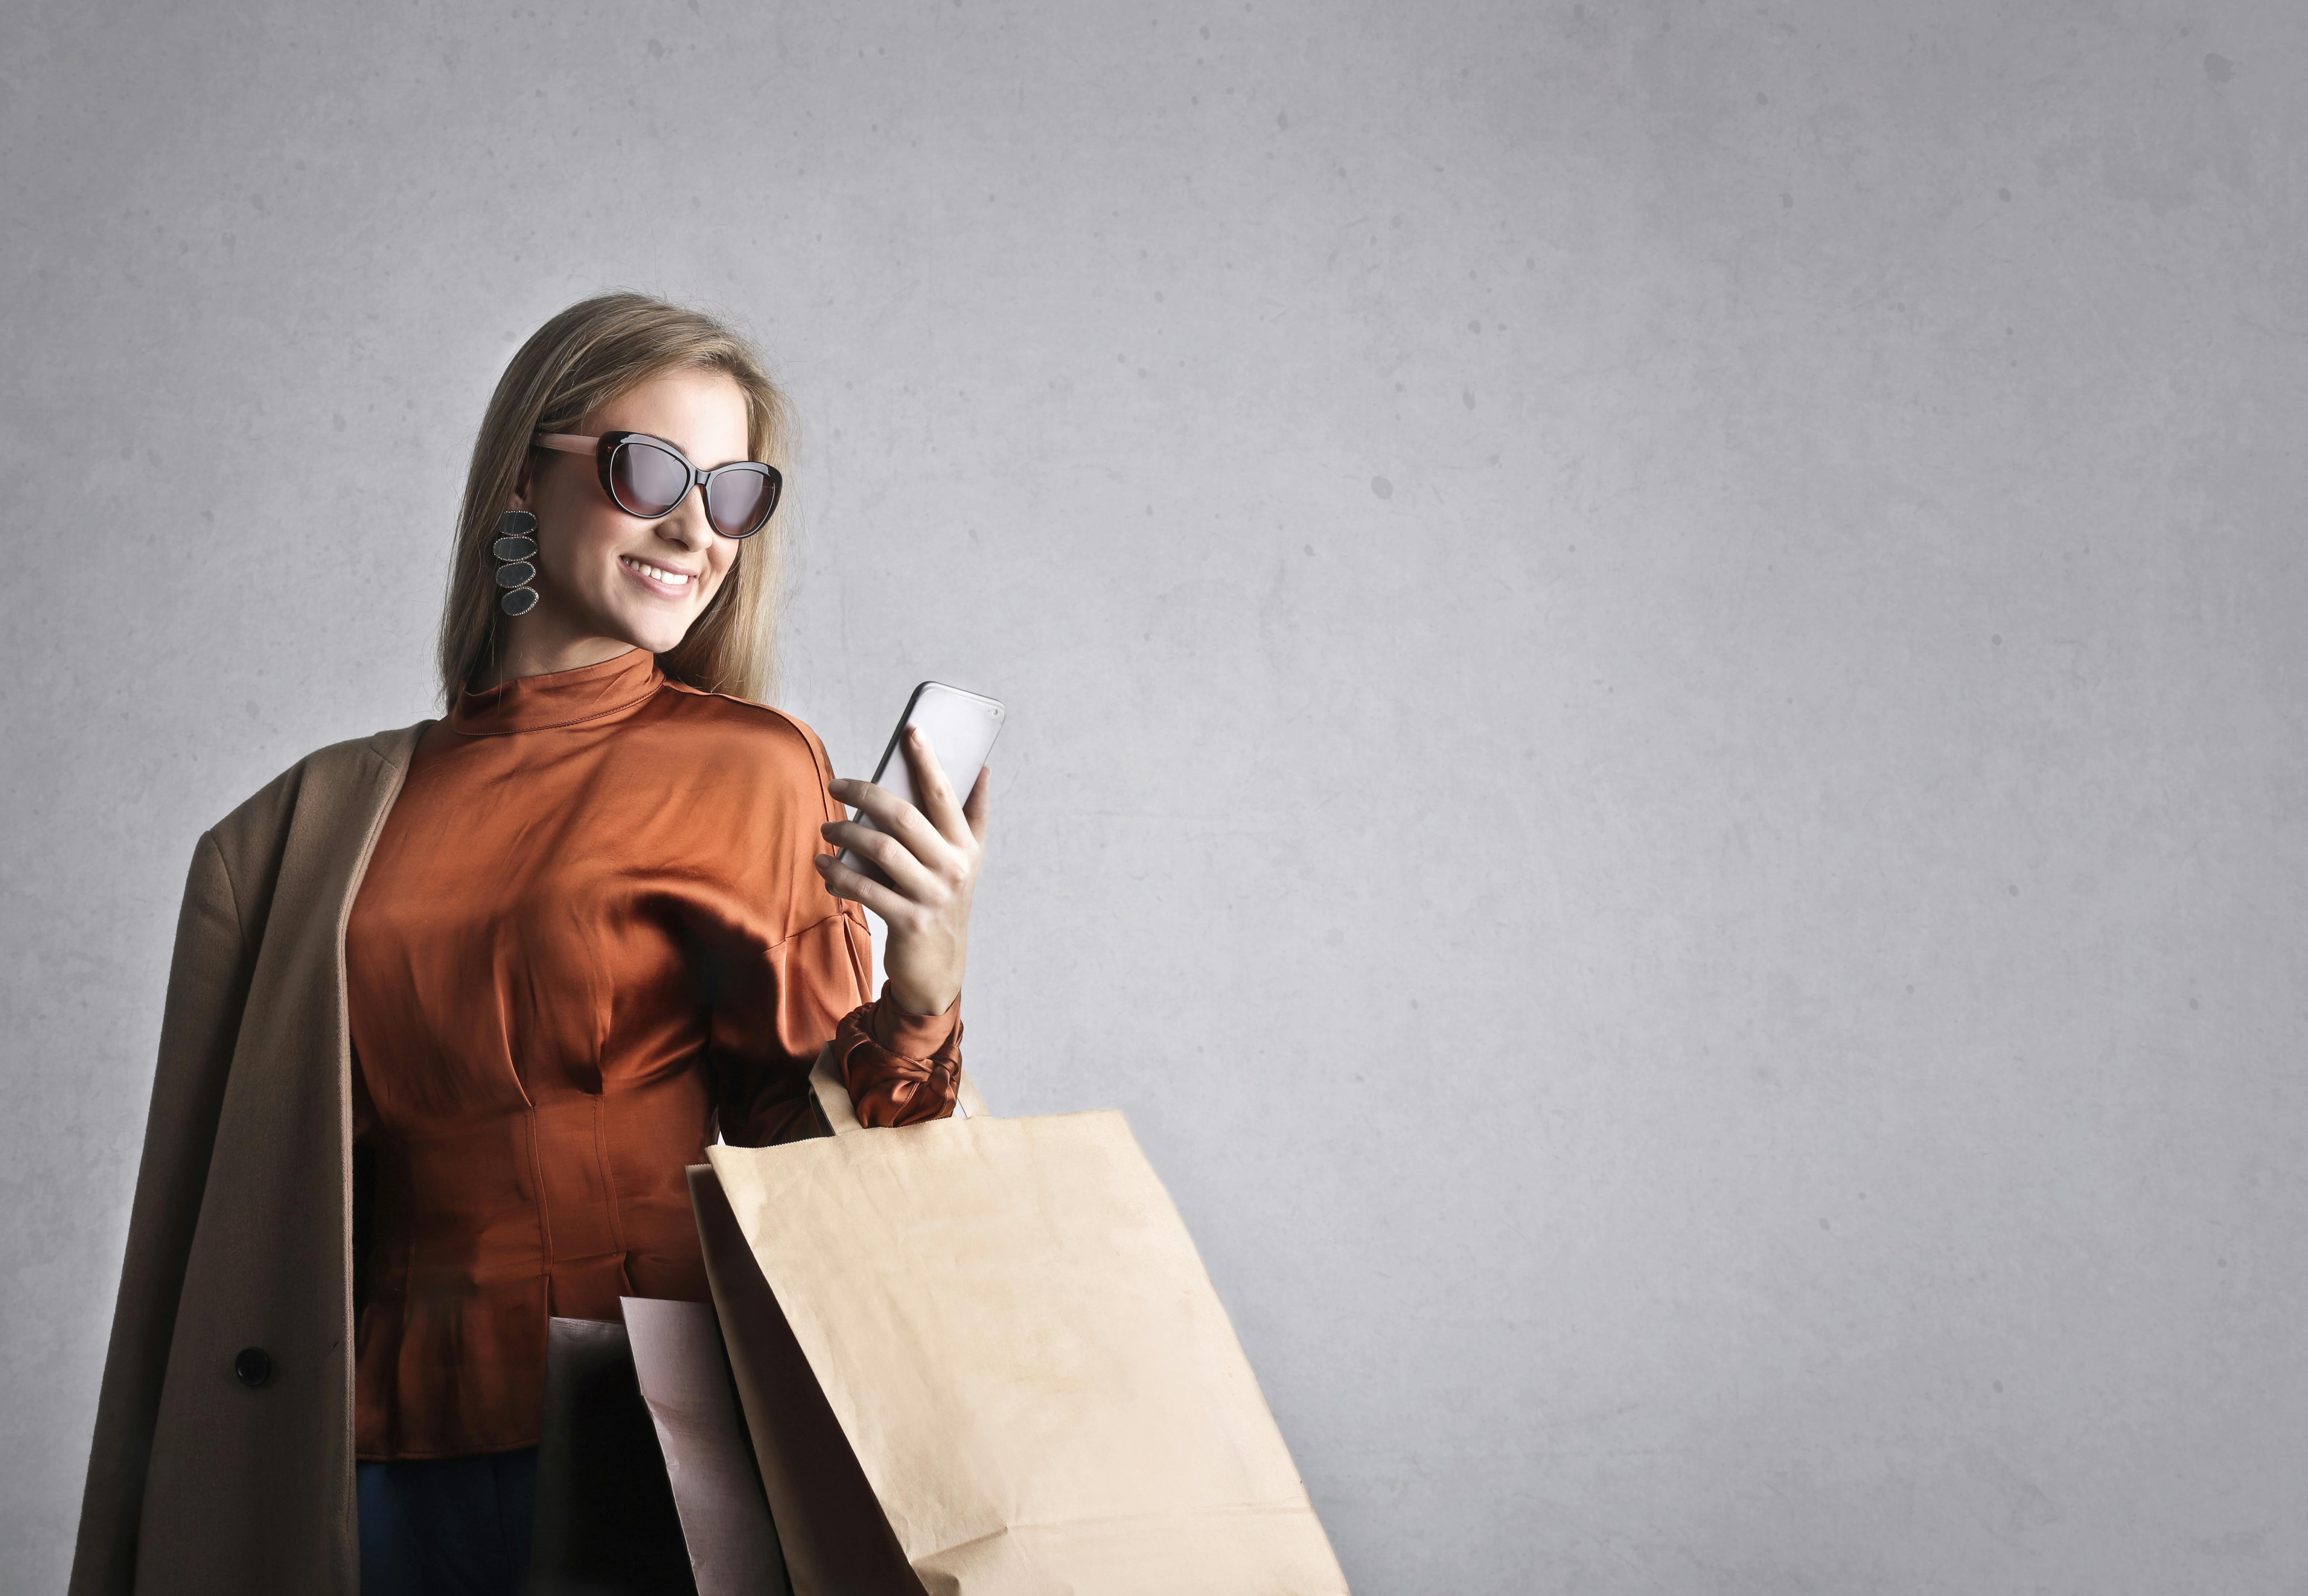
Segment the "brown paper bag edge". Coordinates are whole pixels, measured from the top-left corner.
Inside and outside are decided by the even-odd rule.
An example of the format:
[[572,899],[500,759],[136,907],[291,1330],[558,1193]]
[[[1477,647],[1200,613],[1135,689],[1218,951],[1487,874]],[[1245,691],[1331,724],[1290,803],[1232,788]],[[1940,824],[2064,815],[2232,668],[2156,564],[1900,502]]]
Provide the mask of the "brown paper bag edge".
[[[1342,1592],[1347,1588],[1326,1531],[1313,1507],[1300,1472],[1236,1327],[1180,1210],[1121,1110],[1087,1110],[1076,1114],[1032,1116],[1029,1119],[1109,1119],[1119,1129],[1124,1142],[1175,1223],[1201,1292],[1214,1309],[1246,1377],[1247,1395],[1256,1403],[1256,1412],[1270,1436],[1296,1489],[1295,1499],[1244,1506],[1258,1512],[1277,1511],[1305,1514],[1313,1542],[1328,1565],[1328,1582],[1315,1589]],[[811,1080],[822,1119],[840,1136],[861,1134],[843,1084],[832,1074],[830,1047],[821,1056]],[[872,1479],[858,1458],[851,1437],[853,1427],[824,1394],[820,1369],[788,1324],[784,1333],[793,1337],[795,1351],[808,1367],[811,1377],[816,1384],[817,1396],[841,1436],[850,1461],[869,1490],[873,1490]],[[928,1564],[934,1572],[944,1571],[934,1566],[970,1543],[952,1547],[926,1548],[913,1562],[917,1575]],[[743,1159],[768,1149],[724,1147],[708,1150],[710,1156]],[[749,1237],[745,1239],[746,1257],[754,1263],[754,1274],[769,1288],[760,1268],[759,1257]],[[925,1121],[899,1130],[926,1129],[940,1121]],[[720,1192],[718,1171],[715,1188],[727,1207],[727,1193]],[[743,1236],[743,1226],[730,1208],[730,1218]],[[891,1530],[892,1544],[903,1547]],[[880,1497],[877,1490],[874,1496],[878,1507]],[[887,1530],[886,1515],[881,1520]]]
[[796,1596],[923,1596],[923,1589],[772,1293],[710,1163],[687,1168],[710,1284],[778,1537]]

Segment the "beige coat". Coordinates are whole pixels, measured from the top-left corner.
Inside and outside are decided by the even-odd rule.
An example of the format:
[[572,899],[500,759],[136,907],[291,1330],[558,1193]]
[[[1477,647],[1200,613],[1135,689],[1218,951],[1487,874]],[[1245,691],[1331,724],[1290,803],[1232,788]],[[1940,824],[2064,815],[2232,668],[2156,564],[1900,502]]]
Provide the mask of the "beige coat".
[[70,1591],[73,1596],[135,1592],[357,1596],[358,1553],[353,1439],[354,1358],[350,1061],[344,967],[347,914],[426,723],[319,750],[282,774],[198,840],[183,901],[166,999],[151,1102],[93,1439]]

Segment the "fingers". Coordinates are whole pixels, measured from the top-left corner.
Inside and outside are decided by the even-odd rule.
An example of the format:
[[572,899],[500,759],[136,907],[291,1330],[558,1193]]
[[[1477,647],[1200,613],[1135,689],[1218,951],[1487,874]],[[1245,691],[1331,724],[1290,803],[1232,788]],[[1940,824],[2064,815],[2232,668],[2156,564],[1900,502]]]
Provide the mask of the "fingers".
[[863,903],[897,928],[900,918],[965,916],[982,850],[990,802],[990,773],[981,766],[966,804],[959,802],[926,738],[909,726],[901,742],[922,806],[917,807],[875,784],[841,778],[829,783],[829,794],[873,819],[874,828],[855,820],[832,820],[820,826],[821,836],[866,860],[888,879],[886,884],[846,865],[820,866],[833,895]]
[[917,807],[875,784],[852,779],[838,779],[829,784],[829,790],[837,799],[852,805],[872,818],[884,830],[917,855],[926,858],[933,857],[947,840]]
[[932,873],[925,862],[891,836],[855,821],[835,821],[820,826],[821,837],[874,862],[904,895],[916,899],[928,897],[933,887]]
[[837,897],[856,901],[883,918],[885,923],[896,923],[913,910],[913,903],[892,890],[840,862],[838,855],[815,854],[813,859],[829,891]]
[[915,789],[921,797],[920,811],[948,842],[960,843],[967,831],[963,812],[926,735],[917,727],[908,727],[904,739],[904,753],[913,776]]

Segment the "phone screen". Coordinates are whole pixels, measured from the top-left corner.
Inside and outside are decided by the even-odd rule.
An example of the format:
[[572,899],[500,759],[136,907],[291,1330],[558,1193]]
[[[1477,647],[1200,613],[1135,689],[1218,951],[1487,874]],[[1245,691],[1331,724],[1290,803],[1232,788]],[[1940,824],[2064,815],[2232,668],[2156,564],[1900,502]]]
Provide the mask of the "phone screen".
[[[874,785],[911,804],[921,805],[900,740],[909,725],[921,727],[958,802],[966,798],[1001,729],[1004,710],[1000,701],[934,682],[925,682],[916,688],[890,737],[872,779]],[[886,877],[870,862],[846,849],[840,862],[886,885]],[[851,819],[875,830],[884,829],[861,811],[854,811]]]

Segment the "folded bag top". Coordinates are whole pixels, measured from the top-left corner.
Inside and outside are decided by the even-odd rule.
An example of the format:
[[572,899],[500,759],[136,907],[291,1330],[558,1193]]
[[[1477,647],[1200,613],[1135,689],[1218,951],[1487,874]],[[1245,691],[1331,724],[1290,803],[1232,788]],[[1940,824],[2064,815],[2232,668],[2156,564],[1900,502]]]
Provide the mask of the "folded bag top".
[[[1262,1395],[1184,1227],[1119,1111],[995,1120],[964,1078],[960,1099],[969,1116],[890,1129],[862,1129],[828,1054],[811,1078],[829,1137],[765,1148],[713,1147],[693,1180],[715,1296],[797,1596],[866,1589],[857,1567],[836,1567],[869,1506],[885,1527],[889,1569],[871,1587],[968,1596],[1071,1592],[1329,1596],[1347,1586]],[[871,1504],[836,1501],[840,1479],[854,1480]]]

